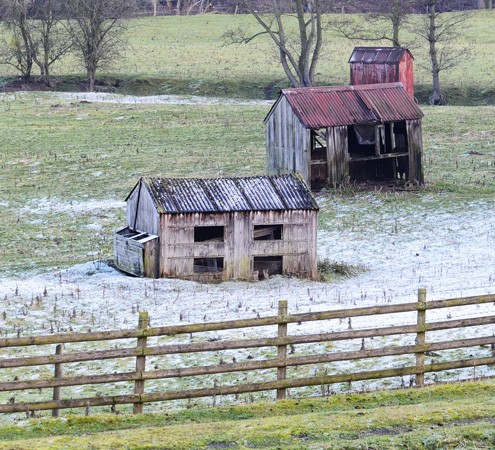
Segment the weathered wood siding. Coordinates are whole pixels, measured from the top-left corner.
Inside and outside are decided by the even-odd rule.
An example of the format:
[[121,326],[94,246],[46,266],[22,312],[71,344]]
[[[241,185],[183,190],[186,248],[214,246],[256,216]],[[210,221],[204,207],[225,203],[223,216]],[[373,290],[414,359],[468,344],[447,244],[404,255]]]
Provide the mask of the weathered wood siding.
[[157,278],[159,274],[158,269],[158,240],[156,236],[150,238],[145,242],[141,242],[121,236],[117,232],[114,236],[114,247],[115,265],[121,270],[125,272],[136,276],[143,277]]
[[421,185],[424,183],[424,179],[422,162],[423,156],[422,133],[422,125],[421,120],[411,120],[406,122],[409,155],[409,181],[414,181]]
[[338,127],[333,127],[328,129],[327,136],[327,150],[328,172],[328,185],[335,188],[338,184],[346,181],[349,175],[348,146],[348,137],[347,126],[340,126]]
[[269,175],[273,175],[291,173],[295,172],[300,174],[309,186],[310,183],[310,172],[308,162],[308,139],[309,131],[302,124],[294,113],[286,98],[282,97],[272,112],[266,123],[266,141],[267,161],[266,170]]
[[129,227],[134,230],[144,232],[155,235],[159,235],[159,215],[147,189],[142,182],[136,186],[127,199],[127,222]]
[[[204,282],[217,280],[238,279],[253,279],[253,256],[283,256],[283,272],[313,279],[317,278],[316,259],[317,227],[317,211],[270,211],[268,212],[239,212],[208,214],[192,214],[162,215],[161,220],[160,247],[160,276],[191,279]],[[225,226],[224,242],[194,242],[194,230],[195,226]],[[283,235],[281,240],[254,241],[253,234],[254,225],[272,224],[283,225]],[[224,272],[194,273],[194,258],[215,258],[224,257]]]

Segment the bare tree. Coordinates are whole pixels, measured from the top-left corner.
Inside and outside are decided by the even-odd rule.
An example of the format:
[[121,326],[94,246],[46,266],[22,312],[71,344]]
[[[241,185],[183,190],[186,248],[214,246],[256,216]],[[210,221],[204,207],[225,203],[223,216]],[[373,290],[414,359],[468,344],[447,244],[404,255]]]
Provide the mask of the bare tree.
[[127,29],[128,21],[135,9],[136,4],[135,0],[67,0],[66,4],[68,16],[68,26],[74,46],[80,57],[86,70],[88,80],[87,87],[89,91],[94,91],[97,70],[119,59],[126,44],[123,34]]
[[400,32],[404,27],[408,20],[410,13],[412,12],[413,0],[375,0],[372,4],[372,10],[368,6],[368,11],[364,16],[364,22],[358,21],[343,17],[334,21],[329,27],[339,34],[351,40],[368,41],[389,41],[393,47],[400,47],[405,45],[400,38]]
[[35,44],[32,35],[31,23],[28,19],[30,3],[30,0],[4,0],[1,5],[4,23],[10,33],[9,38],[3,40],[0,52],[0,59],[2,63],[14,67],[21,75],[23,82],[31,82],[32,70],[34,62],[33,55],[36,51]]
[[61,2],[57,0],[2,0],[2,10],[5,24],[10,33],[9,39],[4,39],[0,56],[0,62],[14,67],[19,71],[24,82],[30,82],[32,78],[32,71],[35,64],[39,67],[41,74],[41,81],[51,86],[50,70],[52,65],[68,52],[71,46],[69,37],[61,23],[60,8]]
[[72,44],[72,40],[66,28],[62,25],[61,14],[61,2],[56,0],[36,0],[33,15],[33,22],[31,27],[33,39],[36,43],[36,51],[33,51],[33,59],[40,69],[41,79],[47,86],[51,86],[51,68],[53,64],[70,51]]
[[431,105],[443,105],[447,103],[447,99],[441,89],[440,82],[440,72],[451,69],[459,64],[469,54],[467,46],[466,48],[453,47],[462,31],[466,28],[466,22],[470,13],[466,11],[454,12],[456,13],[449,12],[451,5],[450,0],[424,0],[420,2],[425,8],[426,12],[422,15],[422,19],[420,24],[411,29],[428,45],[430,60],[431,63],[428,68],[432,74],[433,90],[430,100]]
[[[247,43],[262,35],[268,35],[276,46],[280,62],[286,75],[293,87],[314,86],[314,78],[323,40],[321,0],[272,0],[269,10],[264,13],[259,12],[255,7],[254,0],[243,0],[244,4],[257,21],[262,29],[257,33],[248,35],[244,29],[240,29],[226,33],[226,37],[232,42],[241,43]],[[292,23],[295,19],[297,31],[293,32]]]

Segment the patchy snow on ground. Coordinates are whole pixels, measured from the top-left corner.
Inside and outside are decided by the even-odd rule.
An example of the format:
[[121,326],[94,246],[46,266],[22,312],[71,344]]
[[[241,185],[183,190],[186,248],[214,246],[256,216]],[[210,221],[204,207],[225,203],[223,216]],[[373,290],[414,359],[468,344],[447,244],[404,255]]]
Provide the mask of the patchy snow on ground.
[[[205,97],[186,95],[182,96],[176,95],[164,95],[138,96],[96,92],[50,92],[46,93],[39,93],[38,103],[42,102],[45,96],[51,100],[55,99],[64,100],[71,100],[102,103],[127,104],[163,104],[174,105],[178,104],[183,105],[234,105],[245,106],[252,105],[271,106],[274,101],[266,100],[239,100],[228,98]],[[7,100],[15,100],[21,98],[25,95],[32,96],[32,92],[21,92],[0,94],[0,99]]]
[[125,202],[120,200],[98,200],[76,201],[66,202],[53,198],[48,199],[48,198],[33,199],[31,200],[21,209],[21,212],[26,213],[41,215],[49,213],[59,212],[79,214],[91,211],[116,209],[125,207]]
[[[356,276],[331,283],[313,282],[296,278],[278,276],[256,283],[233,281],[209,285],[176,279],[143,279],[127,276],[103,262],[95,261],[24,279],[1,279],[0,287],[0,327],[3,336],[46,334],[54,332],[133,328],[137,325],[139,311],[149,311],[152,326],[226,320],[276,315],[279,300],[288,300],[290,314],[417,301],[417,288],[426,288],[428,301],[465,296],[495,294],[495,200],[480,200],[467,202],[453,209],[432,207],[428,195],[421,198],[423,208],[417,206],[396,208],[393,202],[371,199],[367,208],[356,209],[352,202],[322,196],[318,200],[328,222],[319,233],[318,251],[319,257],[368,268]],[[415,313],[405,313],[351,319],[289,325],[289,334],[303,334],[364,328],[373,328],[416,323]],[[298,377],[324,373],[339,373],[415,364],[412,355],[375,360],[364,360],[358,367],[353,361],[328,364],[319,369],[313,366],[289,370],[289,376]],[[427,322],[495,314],[494,303],[427,312]],[[429,342],[493,335],[495,326],[483,326],[429,333],[426,338]],[[197,355],[170,355],[166,367],[217,364],[220,356]],[[490,348],[477,347],[435,355],[435,361],[491,356]],[[276,336],[276,327],[212,333],[209,338]],[[414,335],[366,339],[366,348],[414,344]],[[273,350],[254,350],[224,352],[221,358],[242,360],[273,357]],[[106,207],[122,207],[121,202],[89,201],[58,204],[61,210]],[[353,384],[352,390],[408,385],[408,380],[397,379]],[[358,350],[363,343],[359,340],[332,343],[330,352]],[[439,380],[454,380],[473,376],[473,369],[445,372]],[[50,201],[45,209],[42,199],[27,207],[42,214],[58,205]],[[323,350],[320,343],[312,346],[298,346],[295,356]],[[165,389],[175,389],[198,386],[179,380],[168,381]],[[106,361],[105,370],[124,371],[115,361]],[[192,336],[170,337],[166,342],[191,342]],[[300,395],[318,395],[319,387],[299,390]],[[476,376],[493,374],[494,369],[486,367],[476,369]],[[273,374],[254,374],[250,380],[273,379]],[[164,390],[159,382],[146,382],[151,391]],[[89,395],[86,388],[74,388],[73,395]],[[162,360],[150,358],[150,367],[162,367]],[[82,364],[75,369],[87,374],[91,370]],[[37,372],[21,373],[20,378],[37,376]],[[427,381],[437,380],[433,374],[427,376]],[[233,378],[222,378],[228,385]],[[331,389],[346,390],[346,386]]]

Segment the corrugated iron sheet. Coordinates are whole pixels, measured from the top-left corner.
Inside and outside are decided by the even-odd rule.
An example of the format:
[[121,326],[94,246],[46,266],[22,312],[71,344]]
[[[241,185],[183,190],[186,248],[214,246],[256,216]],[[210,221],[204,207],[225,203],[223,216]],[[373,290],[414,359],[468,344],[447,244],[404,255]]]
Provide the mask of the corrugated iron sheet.
[[402,59],[405,52],[408,52],[412,58],[412,55],[408,49],[400,47],[355,47],[348,62],[350,63],[377,64],[398,64]]
[[182,213],[206,213],[240,211],[297,210],[318,210],[317,204],[302,178],[293,174],[275,176],[264,176],[244,178],[220,178],[216,179],[184,178],[173,179],[144,177],[140,180],[149,191],[159,213],[177,214]]
[[418,106],[407,93],[401,83],[385,83],[381,84],[350,86],[340,86],[290,89],[282,90],[281,95],[285,96],[297,116],[306,128],[319,128],[391,121],[414,120],[423,118],[423,114]]

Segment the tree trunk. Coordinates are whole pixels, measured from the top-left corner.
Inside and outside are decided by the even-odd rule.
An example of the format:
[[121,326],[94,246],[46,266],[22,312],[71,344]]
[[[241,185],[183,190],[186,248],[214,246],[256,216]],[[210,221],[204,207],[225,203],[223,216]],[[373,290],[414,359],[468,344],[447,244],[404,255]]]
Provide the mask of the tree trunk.
[[436,28],[436,5],[432,1],[431,8],[429,14],[429,50],[432,66],[433,90],[430,102],[433,105],[441,105],[445,103],[440,87],[440,83],[439,72],[440,72],[437,53],[436,44],[436,37],[435,32]]
[[393,17],[392,15],[393,33],[393,37],[392,35],[393,42],[393,46],[396,47],[400,47],[399,35],[400,29],[401,14],[399,1],[396,0],[394,4]]
[[96,68],[91,67],[87,67],[87,78],[88,76],[87,84],[87,88],[88,92],[94,92],[95,86],[96,72]]

